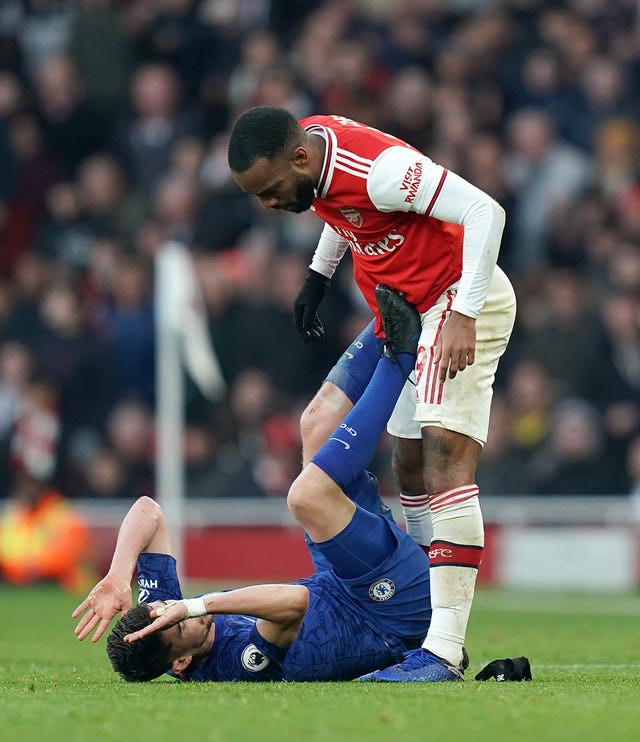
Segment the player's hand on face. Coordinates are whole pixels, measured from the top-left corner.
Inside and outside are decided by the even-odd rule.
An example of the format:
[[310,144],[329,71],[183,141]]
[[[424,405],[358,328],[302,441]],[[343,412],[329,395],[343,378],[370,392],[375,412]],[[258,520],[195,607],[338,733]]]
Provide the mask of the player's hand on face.
[[129,582],[107,575],[95,585],[88,595],[75,609],[72,614],[73,619],[81,617],[75,629],[76,637],[81,641],[94,631],[91,641],[96,642],[106,630],[113,618],[119,613],[124,613],[130,609],[132,604],[131,586]]
[[434,360],[439,367],[438,373],[440,382],[444,383],[447,378],[453,379],[459,371],[463,371],[468,366],[473,364],[475,360],[476,330],[476,320],[453,311],[444,324],[436,344],[436,352]]
[[166,629],[178,623],[188,617],[188,611],[184,601],[168,601],[162,605],[153,607],[150,612],[150,617],[154,619],[152,623],[140,630],[124,636],[124,641],[130,643],[137,641],[152,633]]

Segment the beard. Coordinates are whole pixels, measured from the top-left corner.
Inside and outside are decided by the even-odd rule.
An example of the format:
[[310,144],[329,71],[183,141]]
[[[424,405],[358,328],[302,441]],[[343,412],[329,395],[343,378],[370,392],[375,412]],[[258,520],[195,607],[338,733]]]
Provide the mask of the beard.
[[315,197],[315,183],[311,177],[303,175],[297,175],[295,181],[295,199],[290,206],[286,207],[286,210],[296,213],[300,213],[308,210],[311,206]]

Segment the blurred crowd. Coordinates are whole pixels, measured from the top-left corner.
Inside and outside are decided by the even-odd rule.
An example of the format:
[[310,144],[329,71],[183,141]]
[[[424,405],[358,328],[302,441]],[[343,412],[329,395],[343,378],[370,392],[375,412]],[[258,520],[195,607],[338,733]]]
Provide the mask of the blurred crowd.
[[[477,478],[484,494],[619,494],[640,490],[640,20],[636,0],[551,2],[524,0],[5,0],[0,6],[0,492],[2,496],[34,482],[72,498],[153,495],[155,375],[154,257],[167,238],[184,240],[192,250],[207,309],[211,335],[230,391],[224,401],[212,405],[192,384],[187,389],[187,424],[184,440],[189,497],[282,496],[300,467],[299,414],[347,343],[370,320],[345,258],[320,311],[327,330],[324,343],[305,346],[295,333],[290,313],[322,226],[312,213],[295,216],[266,212],[233,185],[225,162],[228,129],[241,111],[255,105],[283,105],[300,118],[313,113],[335,113],[367,123],[401,137],[498,199],[508,214],[500,262],[513,280],[519,301],[517,326],[497,379],[490,434]],[[386,495],[394,491],[389,469],[389,440],[383,440],[374,464]]]

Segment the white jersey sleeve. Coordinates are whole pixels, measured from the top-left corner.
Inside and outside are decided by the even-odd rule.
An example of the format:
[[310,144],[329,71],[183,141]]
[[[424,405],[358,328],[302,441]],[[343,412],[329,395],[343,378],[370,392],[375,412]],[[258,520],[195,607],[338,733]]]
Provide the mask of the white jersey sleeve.
[[348,246],[348,242],[331,228],[328,224],[325,224],[309,268],[331,279]]
[[436,164],[426,156],[404,147],[394,146],[385,150],[373,163],[367,182],[368,194],[374,205],[382,212],[402,211],[420,213],[445,222],[461,224],[464,228],[462,277],[451,309],[476,319],[484,303],[497,261],[505,219],[504,210],[494,199],[459,176]]

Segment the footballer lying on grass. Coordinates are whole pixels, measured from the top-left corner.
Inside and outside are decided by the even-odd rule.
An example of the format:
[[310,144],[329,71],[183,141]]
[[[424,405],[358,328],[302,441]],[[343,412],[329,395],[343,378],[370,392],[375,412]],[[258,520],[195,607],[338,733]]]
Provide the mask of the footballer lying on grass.
[[[128,681],[146,681],[167,673],[184,680],[216,681],[329,680],[369,679],[366,674],[401,661],[409,651],[420,646],[430,621],[428,559],[411,538],[386,516],[372,476],[365,468],[414,362],[417,313],[395,293],[386,296],[396,309],[395,327],[384,326],[391,357],[381,357],[367,389],[339,428],[290,487],[287,506],[309,536],[316,573],[294,584],[260,585],[183,600],[170,547],[167,527],[161,507],[147,497],[136,501],[122,522],[109,571],[72,614],[80,618],[75,632],[80,641],[93,632],[92,641],[97,641],[117,613],[123,613],[107,640],[107,652],[114,669]],[[463,679],[434,657],[432,681]],[[137,563],[140,603],[131,609],[131,581]]]
[[[126,611],[109,636],[106,648],[114,669],[128,680],[149,680],[169,671],[181,679],[225,681],[236,680],[348,680],[402,660],[404,651],[419,647],[430,623],[428,560],[407,534],[381,514],[383,507],[366,467],[414,361],[415,340],[408,353],[396,346],[397,363],[382,356],[364,394],[344,422],[291,486],[286,503],[312,542],[312,550],[328,561],[330,566],[295,584],[259,585],[182,601],[163,514],[156,502],[144,497],[136,502],[122,522],[110,570],[74,612],[74,618],[86,611],[75,631],[80,640],[93,631],[96,641],[117,612]],[[142,603],[131,609],[130,584],[136,562]],[[397,296],[408,316],[413,336],[420,322],[415,309]]]

